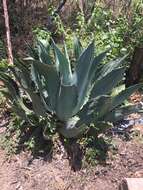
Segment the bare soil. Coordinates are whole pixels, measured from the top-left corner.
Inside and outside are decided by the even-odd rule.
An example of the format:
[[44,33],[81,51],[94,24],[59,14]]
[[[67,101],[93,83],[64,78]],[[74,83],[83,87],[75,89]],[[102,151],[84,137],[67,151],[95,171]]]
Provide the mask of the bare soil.
[[6,154],[4,150],[0,150],[0,188],[3,190],[106,190],[108,189],[113,190],[117,190],[119,184],[124,177],[143,177],[143,153],[142,142],[137,140],[125,141],[121,140],[120,138],[114,137],[114,142],[118,148],[117,153],[109,152],[109,157],[104,165],[99,164],[93,168],[89,166],[84,168],[77,172],[72,171],[67,158],[61,153],[56,153],[53,157],[52,161],[45,161],[45,157],[38,157],[33,159],[29,152],[22,152],[18,155],[14,155],[9,158]]

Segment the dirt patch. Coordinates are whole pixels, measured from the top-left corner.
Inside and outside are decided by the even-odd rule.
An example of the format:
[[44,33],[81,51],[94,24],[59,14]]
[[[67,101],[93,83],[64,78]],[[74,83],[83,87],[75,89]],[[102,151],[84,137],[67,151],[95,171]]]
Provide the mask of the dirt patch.
[[88,189],[97,190],[106,190],[108,189],[113,190],[117,190],[119,184],[124,177],[143,177],[143,150],[141,142],[138,142],[134,140],[128,141],[124,141],[118,138],[114,138],[114,142],[118,148],[117,154],[109,153],[109,158],[104,166],[99,164],[94,167],[87,167],[82,169],[78,172],[73,172],[69,166],[68,159],[64,157],[64,155],[60,153],[56,153],[53,158],[52,162],[44,161],[44,158],[38,157],[33,159],[29,152],[22,152],[18,155],[14,155],[8,160],[4,151],[0,149],[0,185],[1,189],[6,190],[90,190]]

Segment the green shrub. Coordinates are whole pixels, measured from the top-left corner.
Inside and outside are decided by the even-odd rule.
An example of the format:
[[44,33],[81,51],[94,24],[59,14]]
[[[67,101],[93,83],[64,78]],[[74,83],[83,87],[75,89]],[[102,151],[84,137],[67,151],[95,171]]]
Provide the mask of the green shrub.
[[[102,52],[104,48],[107,48],[112,47],[112,51],[108,54],[108,59],[113,59],[117,57],[118,56],[122,56],[128,53],[132,54],[133,51],[136,46],[142,46],[143,44],[143,9],[141,1],[136,2],[134,0],[126,12],[122,4],[119,8],[115,6],[116,9],[118,9],[117,13],[110,8],[111,7],[107,8],[108,6],[104,4],[100,3],[96,3],[96,5],[94,9],[90,18],[86,23],[84,17],[84,14],[81,12],[78,13],[74,23],[73,23],[71,27],[65,26],[65,30],[66,38],[71,39],[70,36],[73,31],[77,34],[76,35],[80,36],[80,39],[86,43],[90,40],[91,37],[94,37],[98,46],[98,50],[97,48],[98,53]],[[74,28],[72,27],[74,24]]]

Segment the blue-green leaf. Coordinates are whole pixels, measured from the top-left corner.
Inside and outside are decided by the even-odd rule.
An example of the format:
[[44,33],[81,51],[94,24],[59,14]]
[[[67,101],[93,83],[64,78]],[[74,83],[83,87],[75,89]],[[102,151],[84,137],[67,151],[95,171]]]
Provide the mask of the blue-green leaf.
[[143,86],[143,84],[137,84],[135,85],[134,85],[130,87],[129,87],[122,91],[117,95],[114,97],[112,97],[112,102],[111,109],[113,109],[119,105],[121,105],[129,96],[133,94],[133,92],[134,92]]
[[41,80],[40,82],[42,86],[42,93],[45,98],[46,103],[51,105],[48,106],[54,111],[56,106],[56,102],[59,90],[60,83],[60,79],[55,66],[53,65],[42,64],[38,62],[35,62],[34,64],[36,71],[39,75],[40,76],[39,80]]
[[126,54],[124,57],[117,59],[106,64],[101,68],[103,69],[100,69],[99,73],[97,73],[96,79],[100,80],[102,78],[112,71],[113,70],[120,67],[125,60],[125,59],[127,56]]
[[38,41],[37,44],[37,46],[39,54],[39,58],[41,62],[45,64],[50,64],[48,65],[52,64],[52,60],[49,54],[49,49],[46,47],[44,45],[41,41]]
[[122,120],[127,116],[130,114],[135,113],[141,112],[139,111],[142,109],[141,105],[130,105],[128,106],[124,106],[120,108],[115,109],[110,112],[107,113],[104,117],[104,121],[113,122],[121,121]]
[[76,60],[78,60],[81,54],[83,49],[81,44],[78,38],[75,36],[74,39],[74,53]]
[[71,66],[69,61],[66,57],[56,45],[52,40],[52,45],[55,53],[56,59],[56,65],[60,73],[61,79],[62,79],[62,83],[65,85],[70,85],[72,82],[72,75]]
[[73,116],[75,107],[76,107],[77,103],[78,96],[77,87],[75,85],[67,86],[61,84],[57,100],[57,106],[56,104],[57,111],[56,109],[57,116],[58,116],[60,120],[66,121]]
[[114,70],[113,70],[106,75],[102,78],[101,79],[96,81],[91,93],[91,96],[89,97],[94,98],[98,96],[105,95],[111,92],[112,89],[116,87],[116,86],[122,79],[124,75],[125,69],[126,68],[119,68]]

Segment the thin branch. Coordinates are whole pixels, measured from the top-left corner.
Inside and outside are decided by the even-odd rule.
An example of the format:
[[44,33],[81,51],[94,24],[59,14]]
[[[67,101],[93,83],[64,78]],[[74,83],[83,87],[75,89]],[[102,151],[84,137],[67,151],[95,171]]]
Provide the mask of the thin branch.
[[5,23],[6,33],[7,47],[7,51],[9,64],[13,64],[13,60],[12,47],[10,34],[9,19],[8,11],[7,4],[7,0],[3,0],[3,7],[4,13]]
[[55,11],[53,15],[54,17],[56,14],[60,14],[59,13],[67,1],[68,0],[63,0],[59,5]]

